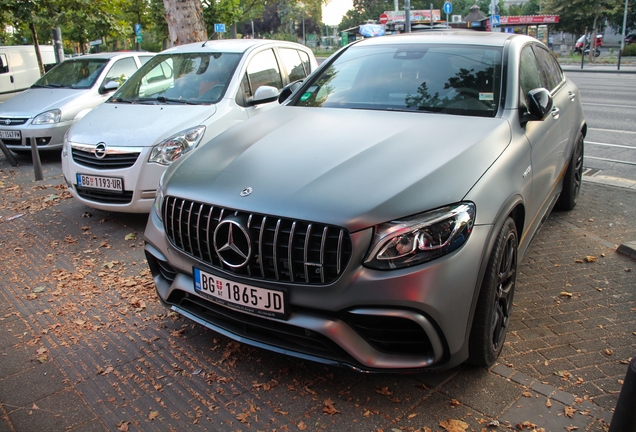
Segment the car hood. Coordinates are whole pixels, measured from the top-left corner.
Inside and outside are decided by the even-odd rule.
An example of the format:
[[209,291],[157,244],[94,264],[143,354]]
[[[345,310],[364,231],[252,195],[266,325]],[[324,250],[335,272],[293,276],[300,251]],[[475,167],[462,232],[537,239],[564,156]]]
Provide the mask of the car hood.
[[[485,118],[419,113],[292,107],[281,106],[243,123],[216,137],[170,167],[164,180],[166,194],[241,210],[333,224],[346,227],[353,232],[377,224],[460,201],[511,142],[510,124],[499,118]],[[248,197],[240,197],[241,189],[250,187],[254,190]]]
[[90,90],[84,89],[54,89],[32,88],[17,94],[6,101],[0,106],[0,113],[4,116],[12,116],[33,117],[43,112],[51,109],[60,108],[72,101],[83,95]]
[[212,105],[154,105],[103,103],[88,113],[71,129],[68,139],[73,142],[85,144],[96,144],[103,141],[107,146],[132,147],[147,147],[152,146],[176,133],[199,125],[216,112],[216,107]]

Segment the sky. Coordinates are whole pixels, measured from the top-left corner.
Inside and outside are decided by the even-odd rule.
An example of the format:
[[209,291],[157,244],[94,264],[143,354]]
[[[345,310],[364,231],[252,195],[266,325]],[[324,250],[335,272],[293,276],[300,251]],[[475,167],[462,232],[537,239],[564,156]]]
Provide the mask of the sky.
[[349,10],[353,8],[352,0],[332,0],[325,6],[323,6],[322,14],[323,22],[328,25],[338,25],[341,20],[343,15]]

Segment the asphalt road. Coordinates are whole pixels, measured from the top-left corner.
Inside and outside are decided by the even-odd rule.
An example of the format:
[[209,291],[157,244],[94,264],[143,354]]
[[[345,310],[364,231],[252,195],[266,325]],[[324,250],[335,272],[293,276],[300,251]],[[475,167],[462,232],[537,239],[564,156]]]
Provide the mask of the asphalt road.
[[577,72],[568,74],[569,78],[576,83],[581,92],[583,106],[589,129],[586,141],[584,165],[588,170],[585,174],[595,176],[602,175],[627,179],[636,181],[636,123],[634,119],[636,115],[636,74],[596,73]]

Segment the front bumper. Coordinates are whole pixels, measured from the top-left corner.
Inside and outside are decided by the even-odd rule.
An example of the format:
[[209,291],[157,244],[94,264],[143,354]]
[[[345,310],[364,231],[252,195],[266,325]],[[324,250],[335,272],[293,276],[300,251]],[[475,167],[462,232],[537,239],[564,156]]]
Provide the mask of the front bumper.
[[[371,229],[352,235],[354,252],[350,266],[336,283],[325,286],[309,286],[285,284],[275,287],[286,291],[291,312],[286,320],[253,315],[221,305],[195,294],[192,267],[202,268],[209,272],[218,273],[177,250],[167,243],[162,224],[152,211],[146,229],[146,254],[160,299],[165,306],[217,332],[240,342],[296,357],[368,372],[389,371],[410,371],[426,369],[443,369],[457,365],[466,359],[471,317],[484,247],[490,226],[475,227],[468,241],[460,250],[432,262],[411,268],[391,271],[375,271],[360,266],[371,237]],[[248,284],[267,287],[267,283],[246,279]],[[222,277],[240,279],[228,273],[221,273]]]
[[[72,196],[87,206],[101,210],[131,213],[149,213],[153,205],[157,187],[162,174],[165,170],[166,166],[148,162],[149,153],[151,149],[147,147],[141,147],[133,149],[124,147],[119,148],[111,147],[126,152],[139,153],[131,167],[122,168],[109,168],[106,161],[103,166],[87,166],[77,162],[74,158],[72,148],[66,148],[62,153],[62,168],[67,186]],[[122,192],[78,187],[77,176],[79,174],[121,179],[124,187]]]
[[[0,130],[13,131],[20,131],[21,139],[2,139],[8,149],[18,152],[30,151],[30,143],[32,137],[39,149],[48,150],[57,150],[62,148],[64,135],[73,122],[62,122],[50,125],[32,125],[28,124],[15,127],[0,125]],[[31,119],[27,120],[30,124]]]

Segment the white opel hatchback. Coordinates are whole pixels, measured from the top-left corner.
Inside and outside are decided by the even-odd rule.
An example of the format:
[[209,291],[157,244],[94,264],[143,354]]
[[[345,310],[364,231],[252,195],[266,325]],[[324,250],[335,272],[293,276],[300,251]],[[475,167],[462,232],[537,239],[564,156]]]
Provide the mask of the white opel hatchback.
[[102,103],[129,77],[142,65],[153,57],[155,53],[126,52],[116,52],[86,55],[66,60],[52,69],[38,80],[27,90],[12,97],[0,105],[0,137],[8,148],[15,152],[30,152],[31,140],[42,150],[61,150],[64,136],[78,116]]
[[278,105],[277,99],[280,91],[285,85],[303,79],[318,66],[312,51],[302,45],[283,41],[261,40],[223,40],[184,45],[163,51],[146,64],[103,104],[90,112],[70,129],[65,139],[62,154],[62,166],[67,185],[73,196],[90,207],[111,211],[138,213],[149,212],[152,207],[161,175],[172,162],[234,125]]

